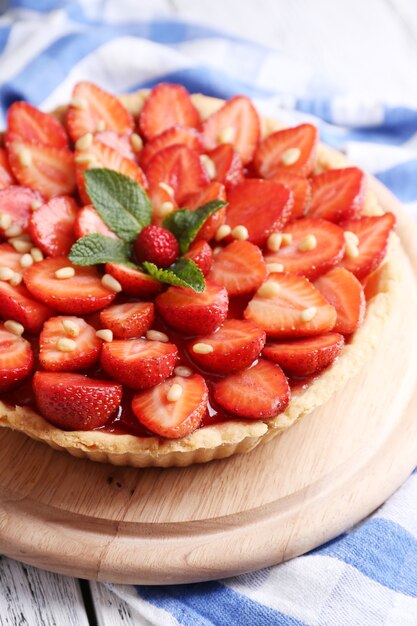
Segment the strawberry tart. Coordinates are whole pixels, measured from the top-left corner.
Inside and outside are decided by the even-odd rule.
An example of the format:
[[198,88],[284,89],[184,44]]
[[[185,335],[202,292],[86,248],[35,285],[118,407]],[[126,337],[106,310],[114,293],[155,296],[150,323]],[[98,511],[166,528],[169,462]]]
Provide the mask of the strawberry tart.
[[364,365],[379,340],[401,284],[402,262],[393,213],[384,213],[366,187],[366,177],[360,169],[347,165],[343,156],[319,144],[317,128],[308,123],[285,129],[273,120],[261,119],[249,98],[240,95],[225,101],[188,93],[181,85],[162,83],[151,89],[118,98],[87,81],[75,85],[70,104],[49,115],[24,102],[16,102],[9,108],[0,165],[0,424],[79,457],[133,467],[187,465],[247,452],[276,435],[322,404]]

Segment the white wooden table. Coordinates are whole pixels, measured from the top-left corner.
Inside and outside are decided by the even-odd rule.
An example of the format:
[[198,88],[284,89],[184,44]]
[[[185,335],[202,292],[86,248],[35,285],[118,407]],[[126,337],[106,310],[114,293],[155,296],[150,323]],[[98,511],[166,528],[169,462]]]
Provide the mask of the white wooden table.
[[[301,0],[292,3],[287,0],[211,0],[208,11],[208,3],[198,0],[142,0],[137,4],[142,14],[189,19],[224,29],[280,49],[297,60],[319,67],[325,73],[343,82],[347,90],[386,100],[390,99],[417,104],[417,82],[411,69],[417,67],[417,7],[414,0]],[[126,626],[137,625],[146,626],[144,620],[132,614],[132,610],[102,584],[78,580],[41,571],[0,556],[0,626],[89,626]]]

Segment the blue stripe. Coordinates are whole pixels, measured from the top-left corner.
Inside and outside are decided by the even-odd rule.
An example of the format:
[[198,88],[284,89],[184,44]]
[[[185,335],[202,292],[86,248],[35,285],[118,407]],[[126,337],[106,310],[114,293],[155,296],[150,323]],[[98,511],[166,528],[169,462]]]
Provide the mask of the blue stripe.
[[[53,10],[62,9],[67,7],[71,4],[71,0],[9,0],[8,4],[10,8],[19,8],[36,11],[37,12],[48,12]],[[79,3],[74,2],[75,5]]]
[[0,27],[0,55],[4,50],[8,41],[9,35],[10,35],[11,27]]
[[411,202],[417,200],[417,159],[416,159],[400,164],[382,172],[376,174],[377,178],[384,184],[403,202]]

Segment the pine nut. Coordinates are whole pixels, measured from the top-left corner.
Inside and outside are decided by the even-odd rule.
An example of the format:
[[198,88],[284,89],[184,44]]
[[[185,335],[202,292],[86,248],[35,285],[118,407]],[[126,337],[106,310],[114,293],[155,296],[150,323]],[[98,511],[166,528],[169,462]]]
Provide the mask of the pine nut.
[[10,285],[15,286],[16,286],[20,285],[23,279],[23,278],[22,274],[19,273],[15,271],[13,276],[9,281]]
[[24,332],[24,330],[25,330],[23,325],[13,320],[8,320],[4,322],[4,328],[9,332],[17,336],[21,336]]
[[208,155],[204,154],[200,155],[200,161],[204,169],[206,170],[208,176],[212,181],[216,176],[217,172],[216,171],[216,167],[214,162]]
[[0,268],[0,281],[9,281],[14,275],[14,271],[10,268],[2,266]]
[[34,200],[31,204],[31,209],[32,211],[36,211],[43,203],[39,200]]
[[32,156],[29,150],[25,148],[22,148],[17,154],[19,162],[22,167],[27,167],[31,166],[32,162]]
[[39,248],[35,247],[33,247],[30,249],[30,253],[34,261],[35,262],[39,262],[43,260],[44,258],[44,256],[42,252]]
[[282,234],[281,246],[286,246],[291,244],[293,239],[292,234],[287,233],[283,233],[285,234]]
[[185,366],[177,366],[174,370],[174,374],[181,377],[187,377],[191,376],[193,372],[192,371],[191,369]]
[[245,226],[241,225],[238,225],[232,229],[231,234],[234,239],[242,241],[247,240],[249,236],[248,230]]
[[220,241],[229,235],[232,231],[231,227],[226,224],[222,224],[217,230],[215,237],[216,241]]
[[156,212],[157,216],[162,218],[167,216],[169,214],[174,210],[174,205],[173,203],[169,201],[164,201],[159,207],[155,212]]
[[177,383],[174,383],[170,388],[167,393],[166,397],[169,402],[175,402],[179,400],[183,394],[183,389],[181,385]]
[[300,314],[300,318],[302,322],[308,322],[312,320],[315,316],[317,313],[317,307],[312,306],[303,310]]
[[163,343],[169,342],[169,338],[165,333],[155,330],[151,329],[146,332],[146,336],[147,340],[165,342]]
[[317,246],[317,240],[314,234],[309,234],[299,243],[298,248],[299,251],[304,252],[314,250]]
[[13,247],[16,251],[23,254],[30,251],[32,247],[32,242],[22,238],[16,237],[17,238],[13,238],[9,239],[9,242]]
[[218,142],[222,144],[227,143],[233,143],[233,142],[235,138],[235,130],[233,126],[227,126],[220,131],[218,135]]
[[57,340],[56,345],[56,347],[59,351],[64,352],[74,352],[77,346],[76,342],[72,339],[65,337],[61,337]]
[[109,329],[104,329],[96,331],[96,336],[100,339],[101,339],[105,342],[112,342],[113,340],[113,332]]
[[55,271],[55,277],[60,280],[72,278],[75,276],[75,269],[69,266],[68,267],[64,267],[59,269]]
[[33,265],[33,261],[34,262],[32,257],[31,254],[27,253],[25,254],[23,254],[19,261],[20,266],[25,269]]
[[116,280],[112,275],[108,274],[104,274],[104,275],[101,280],[103,286],[109,290],[118,293],[122,291],[122,286],[119,281]]
[[257,295],[267,298],[272,298],[276,296],[280,293],[281,289],[280,285],[272,280],[268,280],[264,282],[258,290]]
[[280,249],[282,241],[282,234],[278,232],[273,232],[268,238],[267,243],[267,249],[273,252],[277,252]]
[[12,218],[10,214],[4,213],[0,213],[0,228],[4,230],[5,230],[9,229],[12,224]]
[[130,140],[131,146],[134,152],[139,152],[142,150],[143,146],[143,142],[141,137],[137,133],[133,133],[130,138]]
[[75,144],[75,146],[76,150],[83,151],[88,149],[92,144],[93,140],[93,136],[92,134],[88,132],[77,140]]
[[203,355],[211,353],[215,350],[214,349],[210,344],[204,343],[197,343],[193,345],[192,349],[194,353],[199,354],[203,354]]
[[175,193],[173,187],[168,184],[164,182],[159,182],[159,187],[163,189],[172,197],[174,197]]
[[357,245],[350,240],[346,242],[345,255],[348,259],[353,259],[358,257],[360,253]]
[[106,123],[104,119],[100,119],[97,124],[96,129],[97,132],[103,132],[106,128]]
[[72,320],[66,319],[65,318],[62,322],[62,327],[63,325],[64,330],[69,337],[78,337],[80,333],[80,328],[78,324]]
[[76,154],[74,161],[78,164],[83,164],[88,165],[96,161],[94,155],[86,153],[82,153],[77,155]]
[[297,162],[301,155],[301,150],[298,148],[287,148],[289,149],[285,150],[281,156],[280,160],[283,165],[288,166],[289,166]]
[[9,238],[10,237],[17,237],[22,234],[22,228],[18,225],[13,223],[10,227],[5,230],[5,236]]
[[266,265],[268,273],[273,273],[275,272],[280,273],[284,272],[284,265],[280,263],[270,263]]
[[354,232],[350,231],[344,231],[344,237],[346,242],[348,242],[350,241],[357,246],[359,245],[359,237]]

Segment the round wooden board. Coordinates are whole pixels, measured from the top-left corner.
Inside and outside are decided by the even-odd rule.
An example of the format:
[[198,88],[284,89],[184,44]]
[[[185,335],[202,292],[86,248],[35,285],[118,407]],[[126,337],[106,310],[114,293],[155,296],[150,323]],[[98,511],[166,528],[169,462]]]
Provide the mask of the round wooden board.
[[[417,463],[417,403],[415,353],[417,346],[416,304],[414,293],[403,293],[370,365],[326,404],[277,438],[248,454],[204,465],[165,470],[120,468],[77,459],[6,429],[0,429],[0,552],[25,563],[57,572],[85,578],[122,583],[166,584],[192,582],[220,578],[275,564],[305,552],[334,537],[372,512],[403,482]],[[393,197],[374,181],[381,205],[398,213],[401,239],[411,262],[409,272],[417,273],[416,226],[401,211]]]

